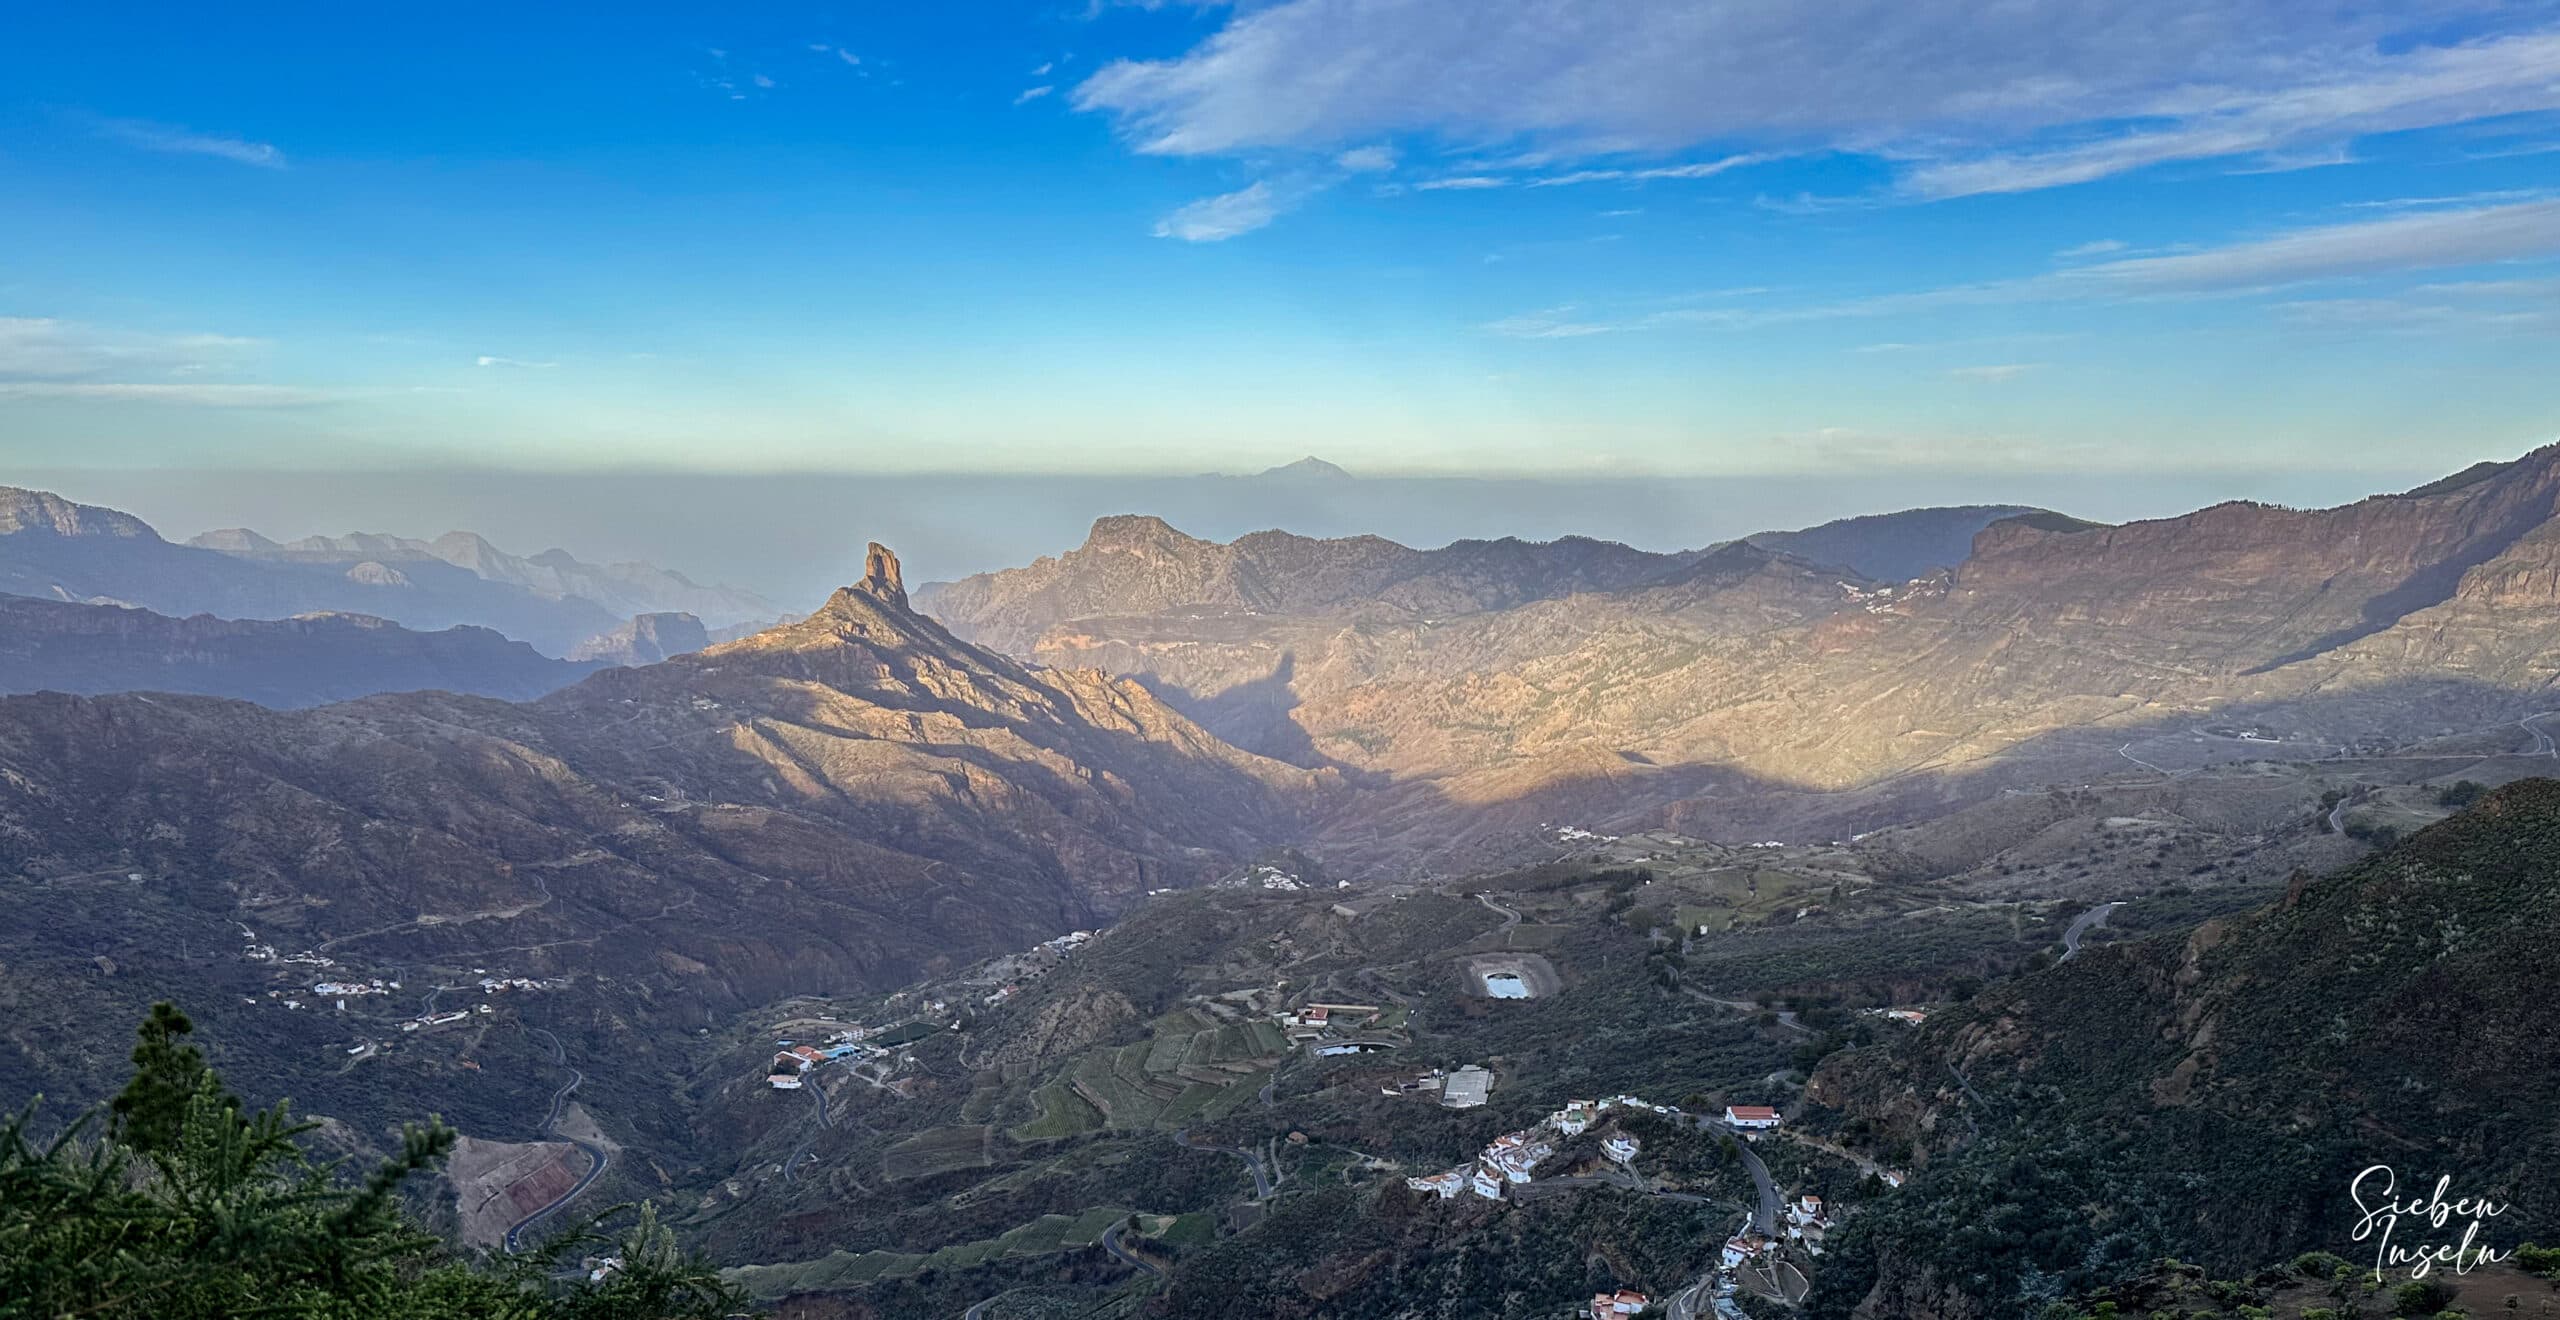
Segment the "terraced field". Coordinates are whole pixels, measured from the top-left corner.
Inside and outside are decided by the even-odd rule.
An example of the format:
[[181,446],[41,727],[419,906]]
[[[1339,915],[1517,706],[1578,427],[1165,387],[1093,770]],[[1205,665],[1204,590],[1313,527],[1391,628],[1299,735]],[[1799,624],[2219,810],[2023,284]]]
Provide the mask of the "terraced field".
[[[1128,1208],[1107,1206],[1088,1209],[1077,1215],[1047,1214],[994,1238],[956,1244],[925,1254],[873,1250],[860,1253],[836,1252],[817,1260],[741,1267],[723,1272],[752,1296],[767,1301],[795,1293],[849,1290],[885,1278],[911,1277],[928,1270],[964,1269],[1008,1256],[1034,1256],[1094,1246],[1112,1225],[1130,1216]],[[1196,1236],[1199,1229],[1172,1216],[1140,1215],[1141,1229],[1151,1236],[1181,1227]]]
[[1010,1131],[1017,1140],[1046,1140],[1103,1127],[1119,1130],[1168,1128],[1230,1112],[1250,1099],[1263,1075],[1290,1052],[1288,1039],[1271,1021],[1221,1022],[1195,1010],[1182,1010],[1157,1020],[1147,1040],[1090,1051],[1078,1057],[1062,1074],[1034,1092],[1040,1115]]
[[888,1147],[882,1154],[882,1176],[894,1180],[923,1177],[958,1169],[987,1167],[991,1162],[989,1150],[990,1129],[983,1126],[960,1126],[928,1129]]

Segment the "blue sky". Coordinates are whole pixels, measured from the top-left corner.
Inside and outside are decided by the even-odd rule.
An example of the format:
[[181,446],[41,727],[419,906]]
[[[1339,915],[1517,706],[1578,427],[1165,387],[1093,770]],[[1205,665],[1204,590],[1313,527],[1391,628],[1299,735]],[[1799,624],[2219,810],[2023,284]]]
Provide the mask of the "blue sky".
[[1050,4],[49,7],[16,15],[0,48],[0,449],[25,467],[640,467],[742,471],[1245,471],[1312,452],[1368,472],[1770,473],[2447,470],[2560,434],[2560,5],[2089,0],[2007,5],[1597,0],[1280,0],[1239,4]]

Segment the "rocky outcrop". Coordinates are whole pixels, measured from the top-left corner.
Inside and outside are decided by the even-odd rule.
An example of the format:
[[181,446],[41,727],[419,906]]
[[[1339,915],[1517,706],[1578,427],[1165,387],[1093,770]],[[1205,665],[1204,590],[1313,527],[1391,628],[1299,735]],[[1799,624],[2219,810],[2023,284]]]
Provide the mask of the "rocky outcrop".
[[685,613],[654,613],[638,615],[621,627],[580,644],[570,652],[569,659],[621,665],[654,664],[673,657],[705,649],[713,640],[700,619]]
[[870,542],[866,552],[864,577],[859,585],[861,589],[901,609],[907,608],[908,603],[899,562],[892,552],[877,542]]

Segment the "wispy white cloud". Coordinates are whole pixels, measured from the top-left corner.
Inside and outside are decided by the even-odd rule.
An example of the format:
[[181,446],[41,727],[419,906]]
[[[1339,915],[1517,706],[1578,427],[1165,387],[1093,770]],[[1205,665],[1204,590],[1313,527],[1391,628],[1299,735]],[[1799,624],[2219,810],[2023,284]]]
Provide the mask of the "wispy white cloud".
[[114,329],[49,318],[0,316],[0,380],[65,380],[142,374],[189,375],[226,371],[242,366],[266,346],[259,340],[203,333],[169,334]]
[[1343,170],[1354,173],[1380,173],[1392,171],[1397,164],[1398,154],[1391,145],[1371,145],[1343,152],[1335,157],[1335,164]]
[[479,355],[475,360],[475,366],[486,369],[550,369],[556,367],[556,362],[526,360],[494,355]]
[[2020,277],[1781,307],[1653,310],[1613,317],[1576,315],[1577,334],[1674,328],[1744,328],[1811,321],[1933,313],[1956,307],[2245,295],[2304,285],[2560,256],[2560,200],[2395,215],[2382,219],[2310,227],[2191,251],[2115,258]]
[[2560,254],[2560,200],[2456,210],[2431,211],[2379,220],[2321,226],[2195,252],[2121,259],[2058,274],[2054,279],[2083,281],[2095,288],[2183,291],[2253,289],[2325,279],[2412,270],[2437,269]]
[[1957,367],[1949,370],[1948,376],[1957,380],[1992,383],[2006,382],[2033,371],[2041,370],[2047,364],[2037,363],[2004,363]]
[[1481,175],[1459,175],[1426,180],[1411,185],[1417,191],[1468,190],[1495,189],[1507,186],[1507,181],[1501,178]]
[[1051,85],[1039,85],[1024,89],[1013,98],[1012,104],[1018,106],[1050,96],[1056,89]]
[[162,153],[206,156],[267,169],[285,169],[288,163],[283,152],[272,144],[221,134],[200,132],[174,126],[130,119],[108,119],[99,122],[99,131],[105,136],[129,146]]
[[239,371],[266,348],[260,340],[201,333],[171,334],[126,330],[38,317],[0,317],[0,400],[126,401],[214,407],[283,407],[325,401],[321,392],[293,387],[209,379]]
[[198,407],[249,408],[301,407],[332,401],[328,393],[295,387],[255,384],[97,382],[37,382],[0,380],[0,400],[19,399],[142,403]]
[[1567,305],[1505,318],[1485,324],[1482,328],[1487,332],[1505,338],[1532,339],[1550,339],[1573,338],[1608,333],[1620,327],[1581,318],[1579,307]]
[[1263,228],[1274,220],[1285,204],[1282,193],[1265,180],[1236,191],[1193,201],[1164,216],[1154,228],[1154,235],[1194,243],[1222,241]]
[[2084,243],[2058,251],[2054,255],[2057,260],[2072,261],[2087,259],[2123,251],[2128,246],[2124,241],[2113,239],[2102,239]]
[[1654,0],[1274,0],[1235,7],[1211,35],[1175,58],[1110,63],[1075,90],[1078,107],[1114,116],[1138,150],[1165,155],[1223,155],[1283,149],[1331,151],[1357,141],[1414,137],[1461,145],[1511,141],[1566,167],[1556,177],[1621,167],[1606,158],[1718,145],[1753,153],[1840,149],[1894,162],[1906,197],[1931,198],[2060,186],[2175,162],[2226,159],[2286,169],[2338,158],[2359,137],[2560,110],[2560,27],[2549,4],[2497,5],[2480,0],[2313,0],[2293,5],[2234,5],[2225,0],[2069,0],[1988,7],[1918,0],[1851,0],[1817,14],[1784,5],[1669,4]]

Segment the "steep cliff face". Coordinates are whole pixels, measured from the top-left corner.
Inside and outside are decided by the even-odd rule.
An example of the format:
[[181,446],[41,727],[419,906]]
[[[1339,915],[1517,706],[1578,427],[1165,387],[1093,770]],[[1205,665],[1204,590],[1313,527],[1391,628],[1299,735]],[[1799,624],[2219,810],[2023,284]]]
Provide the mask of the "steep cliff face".
[[423,633],[360,615],[322,614],[279,620],[228,620],[202,615],[179,619],[131,608],[0,596],[0,693],[47,691],[84,694],[139,690],[230,697],[280,708],[305,707],[377,693],[431,689],[525,701],[565,686],[595,669],[592,664],[553,660],[489,630],[466,627]]
[[700,619],[686,613],[648,613],[637,615],[623,626],[585,641],[571,651],[568,659],[626,665],[652,664],[680,655],[704,649],[711,644],[711,636]]

